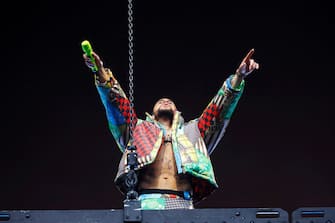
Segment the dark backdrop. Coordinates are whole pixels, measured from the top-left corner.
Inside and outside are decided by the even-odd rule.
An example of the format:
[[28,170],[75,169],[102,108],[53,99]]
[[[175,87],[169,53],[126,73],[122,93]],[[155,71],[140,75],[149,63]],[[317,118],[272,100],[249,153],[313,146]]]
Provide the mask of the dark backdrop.
[[[201,1],[135,1],[134,5],[135,57],[134,65],[135,105],[138,116],[143,118],[146,111],[151,111],[153,103],[162,96],[172,97],[187,121],[198,116],[229,74],[233,73],[249,49],[255,48],[254,59],[260,63],[260,69],[247,78],[245,91],[233,116],[225,137],[211,157],[220,189],[196,207],[278,207],[290,211],[298,207],[315,206],[335,206],[334,152],[334,95],[332,87],[334,72],[334,60],[331,35],[334,24],[330,18],[330,7],[319,0],[308,3],[304,1],[253,2]],[[95,90],[92,74],[83,62],[80,42],[86,39],[90,41],[94,49],[102,58],[106,66],[111,68],[127,92],[128,84],[127,1],[116,0],[112,1],[71,2],[62,0],[18,3],[13,1],[3,8],[9,15],[1,14],[2,32],[2,82],[1,89],[2,125],[0,163],[0,209],[98,209],[121,208],[124,197],[116,190],[113,182],[121,155],[109,132],[103,107]]]

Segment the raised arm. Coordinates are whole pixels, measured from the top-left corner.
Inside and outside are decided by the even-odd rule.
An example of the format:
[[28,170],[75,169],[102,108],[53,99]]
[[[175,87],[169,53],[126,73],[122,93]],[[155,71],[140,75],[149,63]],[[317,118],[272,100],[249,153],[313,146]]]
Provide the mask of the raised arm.
[[[120,150],[123,152],[125,151],[129,138],[129,129],[130,125],[131,115],[132,114],[133,126],[135,126],[137,122],[137,117],[134,108],[132,113],[130,111],[130,103],[126,95],[110,69],[104,67],[102,61],[98,55],[94,52],[92,52],[96,66],[98,67],[98,71],[94,73],[95,79],[95,84],[105,109],[108,122],[108,126]],[[91,69],[94,65],[93,61],[85,54],[82,54],[86,65]]]
[[201,115],[198,120],[198,126],[201,136],[203,137],[208,149],[208,154],[211,154],[215,148],[222,138],[228,125],[232,115],[243,92],[244,86],[245,85],[244,78],[250,74],[254,70],[259,68],[259,64],[252,59],[251,58],[254,52],[252,48],[244,58],[234,74],[229,76],[224,82],[222,86],[207,106]]

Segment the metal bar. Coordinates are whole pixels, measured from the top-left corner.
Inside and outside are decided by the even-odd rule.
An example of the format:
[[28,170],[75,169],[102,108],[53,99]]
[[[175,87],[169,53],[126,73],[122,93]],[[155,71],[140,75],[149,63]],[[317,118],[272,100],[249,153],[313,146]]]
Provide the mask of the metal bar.
[[[151,210],[141,211],[141,217],[138,222],[149,223],[289,223],[288,213],[286,211],[279,208],[264,209],[260,208],[215,208],[211,209],[203,209],[183,210],[179,209],[175,210]],[[112,209],[110,210],[10,210],[0,211],[0,216],[4,216],[2,222],[11,223],[91,223],[123,223],[129,221],[124,217],[130,214],[128,213],[125,214],[123,209],[117,210]],[[259,213],[266,213],[271,215],[258,217]],[[273,213],[276,213],[274,217]]]

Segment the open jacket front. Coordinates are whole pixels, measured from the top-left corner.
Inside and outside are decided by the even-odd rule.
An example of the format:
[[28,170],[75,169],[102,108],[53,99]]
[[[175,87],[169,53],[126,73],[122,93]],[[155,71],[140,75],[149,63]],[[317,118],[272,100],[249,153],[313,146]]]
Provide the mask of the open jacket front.
[[[177,167],[178,174],[185,174],[190,175],[193,192],[193,201],[197,202],[204,199],[218,187],[209,155],[212,153],[224,135],[225,130],[241,96],[244,88],[244,80],[237,89],[230,88],[230,75],[199,117],[188,122],[185,122],[180,112],[176,112],[174,116],[172,128],[172,145]],[[115,180],[117,188],[123,193],[125,193],[124,179],[126,172],[126,162],[127,152],[126,148],[129,141],[129,131],[130,123],[132,120],[134,126],[132,130],[133,139],[132,142],[136,149],[138,157],[138,171],[155,161],[156,156],[161,146],[164,134],[164,128],[146,112],[146,120],[138,119],[134,109],[130,112],[131,107],[130,103],[121,87],[109,69],[106,69],[110,76],[110,81],[101,84],[96,77],[96,85],[102,102],[105,108],[109,128],[119,148],[123,154]]]

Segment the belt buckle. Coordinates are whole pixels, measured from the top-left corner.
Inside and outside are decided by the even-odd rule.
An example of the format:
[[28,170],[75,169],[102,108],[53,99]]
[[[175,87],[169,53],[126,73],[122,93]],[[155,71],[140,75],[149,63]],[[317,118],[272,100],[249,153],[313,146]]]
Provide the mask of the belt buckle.
[[187,200],[191,200],[191,193],[188,191],[184,191],[183,194],[184,199]]

